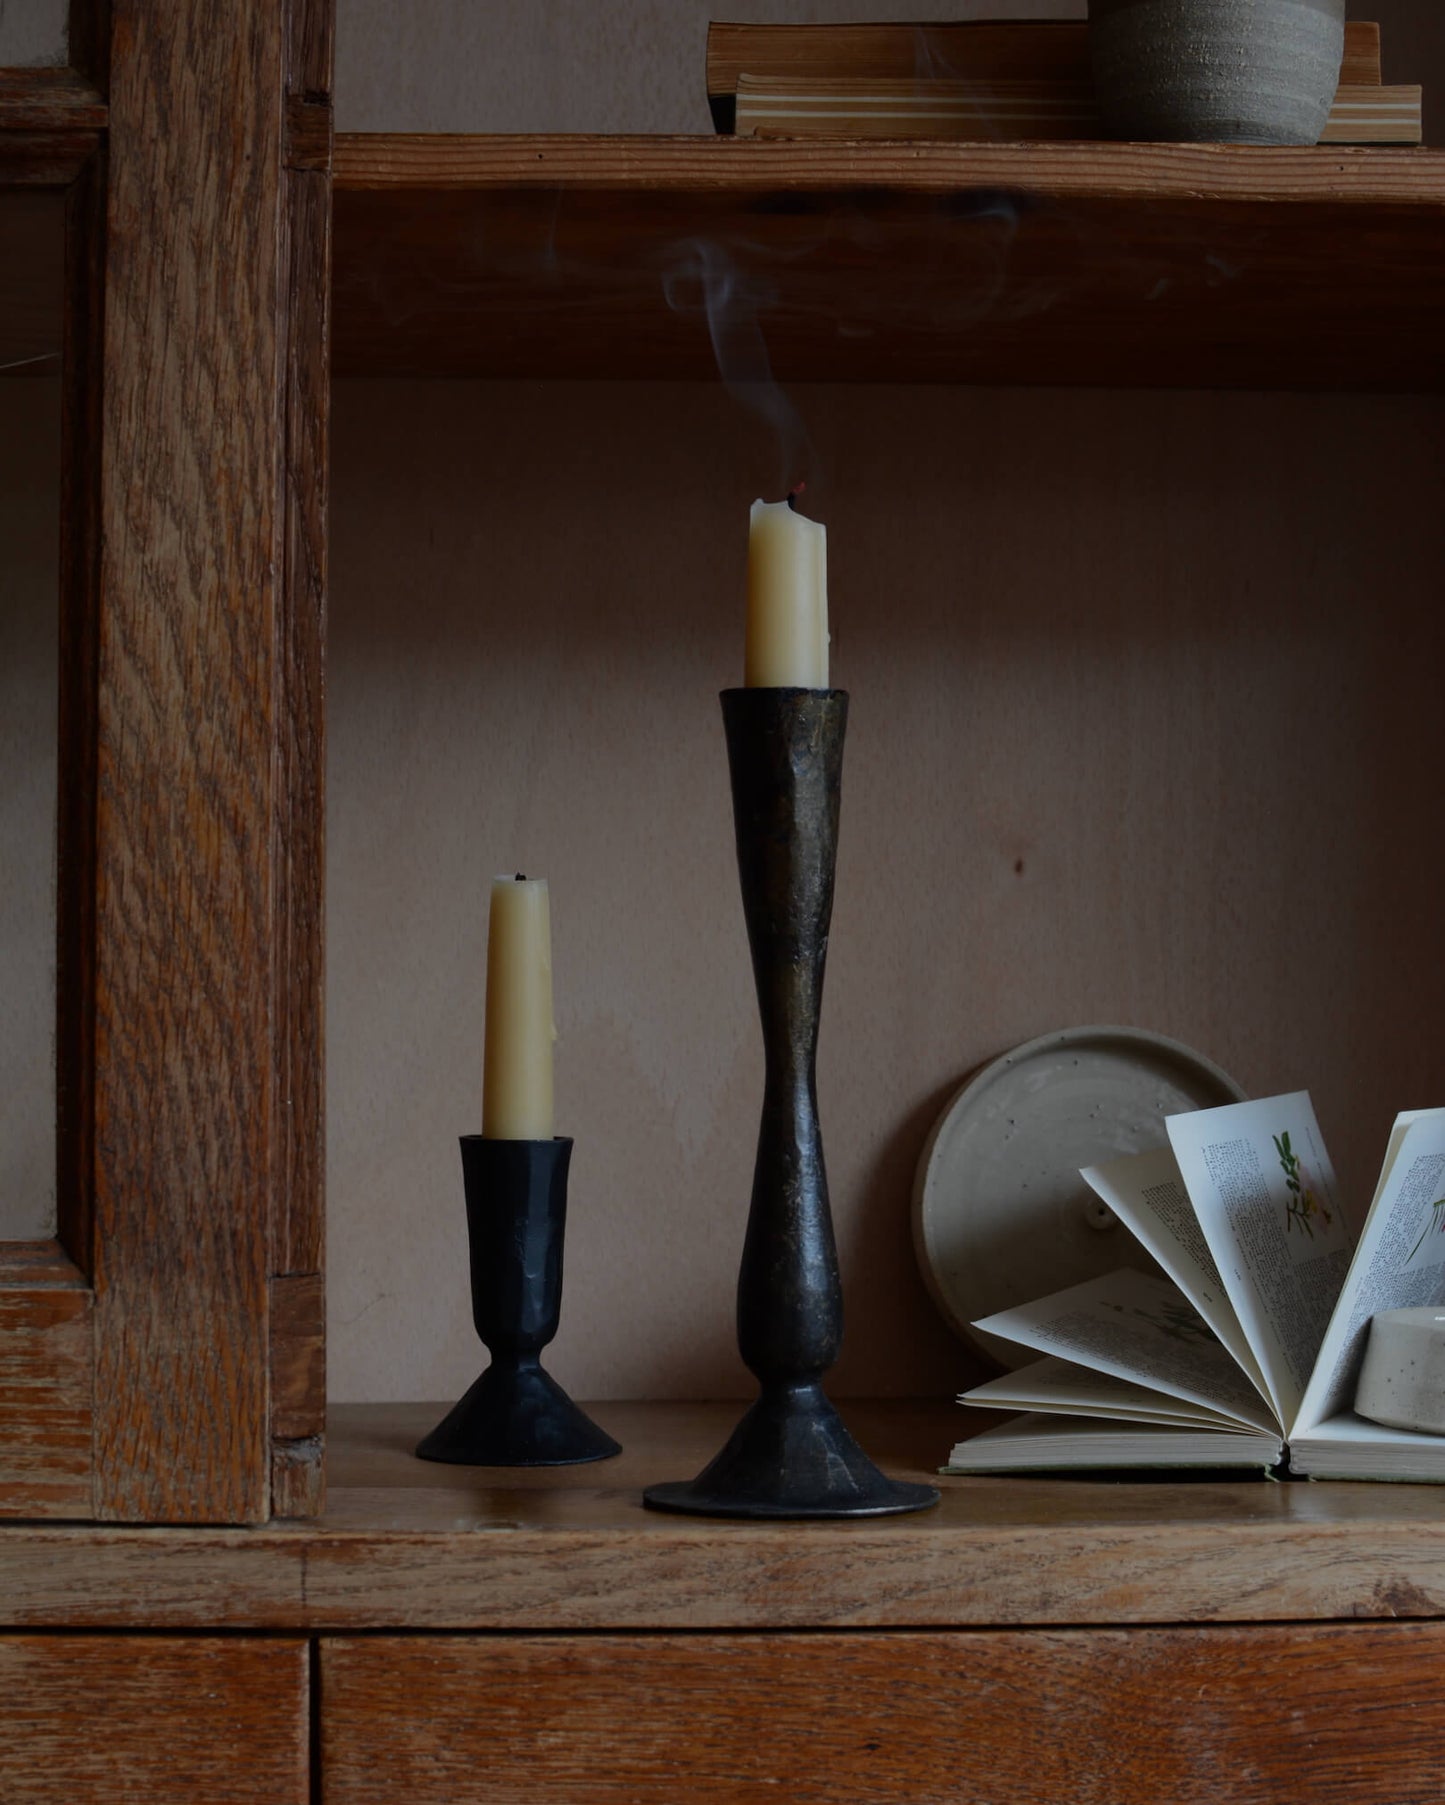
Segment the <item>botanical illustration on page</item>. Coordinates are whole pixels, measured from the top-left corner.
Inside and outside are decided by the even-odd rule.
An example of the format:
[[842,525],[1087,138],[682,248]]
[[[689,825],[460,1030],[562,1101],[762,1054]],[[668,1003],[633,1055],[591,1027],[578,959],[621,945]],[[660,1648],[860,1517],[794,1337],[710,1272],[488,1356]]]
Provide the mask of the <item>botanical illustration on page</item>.
[[1254,1351],[1281,1423],[1287,1427],[1296,1417],[1349,1266],[1354,1235],[1337,1198],[1334,1174],[1307,1093],[1300,1092],[1169,1117],[1165,1124],[1186,1187],[1244,1333]]

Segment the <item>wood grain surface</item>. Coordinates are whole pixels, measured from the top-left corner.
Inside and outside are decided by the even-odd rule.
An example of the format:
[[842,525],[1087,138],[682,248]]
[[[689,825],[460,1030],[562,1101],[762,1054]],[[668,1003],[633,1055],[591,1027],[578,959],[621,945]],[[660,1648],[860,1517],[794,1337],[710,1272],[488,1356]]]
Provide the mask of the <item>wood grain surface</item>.
[[321,102],[293,94],[288,94],[287,105],[285,161],[289,169],[329,172],[334,135],[333,114],[329,102]]
[[271,1515],[277,1519],[310,1519],[320,1515],[325,1506],[326,1488],[324,1435],[317,1435],[292,1439],[273,1437],[271,1455]]
[[268,1266],[273,1275],[271,1364],[272,1510],[281,1517],[317,1513],[324,1499],[325,1356],[324,1231],[324,912],[325,660],[330,317],[331,7],[320,0],[292,0],[287,12],[284,202],[287,229],[284,384],[284,565],[278,600],[278,774],[274,831],[276,940],[272,965],[274,1017],[277,1025],[278,1109]]
[[1059,1805],[1272,1805],[1286,1797],[1351,1805],[1435,1805],[1445,1706],[1425,1677],[1445,1651],[1445,1625],[1317,1629],[1081,1631],[736,1638],[340,1639],[321,1643],[322,1795],[327,1805],[447,1805],[577,1801],[577,1805],[674,1805],[680,1800],[748,1805],[763,1797],[817,1805],[909,1800],[910,1805]]
[[[320,168],[288,169],[288,348],[285,374],[286,530],[280,714],[283,728],[277,831],[284,851],[278,863],[278,916],[285,926],[276,951],[276,1009],[283,1024],[281,1091],[287,1129],[280,1141],[284,1162],[277,1184],[271,1263],[275,1275],[320,1274],[324,1239],[322,1196],[324,1171],[323,1068],[323,913],[325,720],[324,663],[326,613],[330,275],[329,183],[325,163]],[[330,106],[308,103],[328,117]]]
[[0,1517],[86,1517],[92,1506],[91,1453],[93,1370],[92,1298],[82,1275],[54,1242],[6,1245],[0,1249]]
[[273,1278],[270,1285],[270,1323],[271,1427],[273,1437],[286,1440],[323,1435],[325,1426],[325,1390],[324,1281],[321,1274],[313,1272]]
[[335,38],[335,7],[320,0],[288,0],[285,8],[287,25],[286,76],[288,94],[330,108],[332,94]]
[[297,1640],[132,1637],[125,1638],[0,1636],[0,1795],[8,1805],[303,1805],[309,1790],[308,1648]]
[[[85,69],[105,83],[115,30],[113,108],[71,71],[0,76],[0,187],[71,186],[68,195],[8,194],[0,223],[0,363],[54,368],[63,339],[66,366],[58,1039],[60,1237],[97,1289],[96,1334],[98,1512],[117,1518],[252,1521],[268,1514],[274,1463],[290,1507],[322,1496],[321,856],[331,27],[328,7],[301,0],[288,7],[197,5],[171,21],[138,4],[77,6],[74,23]],[[280,1333],[283,1460],[270,1449],[266,1278],[308,1274]],[[108,124],[108,183],[93,129]],[[16,1341],[32,1363],[49,1341]]]
[[0,130],[27,129],[61,130],[81,128],[103,129],[107,122],[107,107],[102,94],[75,70],[51,68],[0,68]]
[[64,196],[66,297],[62,377],[61,533],[59,552],[59,639],[56,974],[56,1186],[58,1235],[88,1283],[94,1272],[95,1134],[94,1091],[97,878],[98,698],[104,387],[104,279],[106,252],[106,154],[101,147]]
[[0,188],[32,186],[62,188],[68,185],[96,152],[100,135],[92,128],[58,127],[47,129],[7,129],[0,132]]
[[[0,370],[61,376],[62,392],[61,531],[58,574],[59,690],[56,970],[56,1155],[57,1241],[0,1248],[0,1517],[88,1517],[93,1513],[94,1313],[90,1289],[92,1208],[91,1017],[94,942],[95,634],[99,539],[101,266],[104,248],[104,155],[93,132],[64,136],[79,156],[54,192],[32,188],[0,194]],[[0,185],[9,178],[37,141],[24,133],[0,132]]]
[[94,86],[102,96],[108,94],[111,51],[112,0],[70,0],[68,11],[68,52],[71,65],[80,79]]
[[844,192],[864,184],[944,195],[980,185],[1058,197],[1183,201],[1329,202],[1340,206],[1439,205],[1445,196],[1445,155],[1376,148],[1338,149],[1146,144],[971,145],[925,144],[759,144],[708,136],[391,134],[339,133],[333,169],[338,190],[361,192],[395,187],[419,193],[445,189],[583,188],[643,196],[652,191],[711,192],[741,200],[756,192]]
[[1436,388],[1445,383],[1445,354],[1436,325],[1445,292],[1445,154],[1405,150],[1258,150],[1228,146],[852,144],[689,138],[339,136],[335,162],[335,367],[337,374],[703,378],[717,375],[708,322],[709,295],[743,302],[759,324],[776,377],[793,380],[868,380],[1141,386]]
[[[696,1472],[723,1442],[736,1406],[599,1404],[596,1417],[626,1448],[619,1460],[557,1471],[466,1470],[417,1462],[411,1450],[442,1407],[351,1407],[330,1416],[328,1505],[320,1520],[240,1530],[20,1524],[0,1532],[0,1596],[13,1626],[472,1631],[887,1629],[997,1625],[1145,1624],[1445,1617],[1445,1521],[1438,1487],[1326,1483],[1105,1483],[943,1478],[941,1507],[915,1517],[857,1523],[748,1525],[669,1517],[642,1509],[643,1485]],[[957,1435],[957,1411],[948,1405],[889,1402],[844,1407],[850,1425],[887,1470],[906,1478],[928,1478]]]
[[283,20],[278,9],[213,1],[162,14],[136,0],[118,0],[113,10],[106,290],[103,519],[98,698],[96,1059],[97,1508],[102,1517],[206,1522],[263,1520],[270,1506],[265,1278],[280,1116],[272,984],[281,847],[276,787],[281,705],[278,586],[284,533],[284,428]]

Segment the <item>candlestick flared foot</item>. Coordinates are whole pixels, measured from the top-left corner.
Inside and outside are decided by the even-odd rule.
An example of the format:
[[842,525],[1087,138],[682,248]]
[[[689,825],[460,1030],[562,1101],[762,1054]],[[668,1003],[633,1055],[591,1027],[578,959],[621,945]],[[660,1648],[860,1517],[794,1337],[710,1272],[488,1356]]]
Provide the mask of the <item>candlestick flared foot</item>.
[[859,1447],[817,1383],[764,1387],[719,1454],[695,1480],[654,1485],[643,1493],[649,1507],[679,1513],[738,1518],[840,1518],[897,1514],[925,1509],[937,1502],[939,1493],[932,1486],[893,1480],[884,1475]]
[[508,1367],[492,1363],[442,1421],[415,1449],[420,1458],[453,1464],[495,1466],[538,1466],[579,1464],[618,1455],[621,1446],[601,1429],[535,1361]]
[[560,1315],[563,1246],[571,1140],[505,1141],[467,1135],[461,1142],[468,1227],[474,1326],[493,1358],[488,1368],[415,1451],[420,1458],[454,1464],[484,1466],[546,1466],[583,1463],[619,1454],[620,1445],[597,1426],[541,1367],[540,1352],[556,1335]]

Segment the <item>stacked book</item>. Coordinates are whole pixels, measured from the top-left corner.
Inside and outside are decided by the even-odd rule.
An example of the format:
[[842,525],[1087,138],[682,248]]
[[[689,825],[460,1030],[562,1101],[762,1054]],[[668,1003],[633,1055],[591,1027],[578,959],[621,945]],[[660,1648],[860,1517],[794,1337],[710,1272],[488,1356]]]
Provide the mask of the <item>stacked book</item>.
[[[1090,81],[1085,23],[1071,22],[779,25],[713,22],[708,35],[706,84],[717,131],[762,137],[990,141],[1088,140],[1105,137]],[[1420,144],[1422,135],[1420,86],[1382,86],[1379,25],[1348,22],[1340,83],[1322,144]]]

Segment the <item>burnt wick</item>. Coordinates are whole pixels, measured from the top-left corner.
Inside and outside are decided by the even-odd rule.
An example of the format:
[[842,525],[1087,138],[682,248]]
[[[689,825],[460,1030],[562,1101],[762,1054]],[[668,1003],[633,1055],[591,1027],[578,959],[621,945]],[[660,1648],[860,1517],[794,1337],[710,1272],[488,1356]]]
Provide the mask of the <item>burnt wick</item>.
[[514,876],[514,881],[519,882],[523,882],[527,881],[524,873],[517,871]]
[[806,487],[806,481],[799,481],[787,494],[787,503],[791,511],[798,512],[798,498]]

